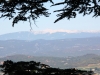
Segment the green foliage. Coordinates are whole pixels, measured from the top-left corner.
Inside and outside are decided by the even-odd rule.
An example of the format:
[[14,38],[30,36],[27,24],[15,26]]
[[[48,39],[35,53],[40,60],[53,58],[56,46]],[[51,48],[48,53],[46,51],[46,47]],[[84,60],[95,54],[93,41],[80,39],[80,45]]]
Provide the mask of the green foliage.
[[32,61],[28,62],[21,61],[19,62],[14,62],[10,60],[8,60],[3,62],[5,63],[0,67],[2,68],[2,72],[4,72],[4,75],[79,75],[80,74],[85,75],[83,74],[91,75],[95,73],[92,71],[88,71],[78,70],[74,68],[70,69],[65,69],[53,68],[45,64],[42,64],[39,62]]

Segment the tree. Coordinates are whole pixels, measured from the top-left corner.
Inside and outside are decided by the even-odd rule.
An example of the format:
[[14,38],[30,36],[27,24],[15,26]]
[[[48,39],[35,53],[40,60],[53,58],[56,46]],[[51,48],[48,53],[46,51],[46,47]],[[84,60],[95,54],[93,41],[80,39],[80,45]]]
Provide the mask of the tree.
[[[6,60],[8,61],[4,61],[3,65],[1,65],[0,69],[1,67],[0,71],[4,73],[4,75],[92,75],[96,74],[92,71],[79,70],[74,68],[68,69],[61,69],[57,68],[47,67],[45,66],[49,66],[50,65],[43,64],[42,64],[39,62],[32,61],[28,62],[23,61],[15,62],[14,62],[10,60]],[[44,65],[45,68],[43,68],[43,65]]]
[[5,18],[9,18],[9,20],[13,19],[12,26],[14,26],[14,24],[19,22],[20,21],[28,21],[28,19],[31,24],[31,20],[30,22],[31,19],[34,21],[42,15],[46,16],[44,17],[49,17],[50,14],[52,14],[47,11],[48,10],[45,6],[44,8],[44,4],[49,2],[53,4],[50,6],[54,7],[52,6],[62,5],[63,3],[64,7],[61,9],[53,11],[55,12],[59,12],[59,14],[57,14],[57,18],[58,17],[54,22],[55,23],[63,19],[64,18],[71,19],[69,18],[74,18],[78,15],[76,14],[83,14],[83,16],[88,15],[92,13],[94,13],[93,17],[97,17],[100,16],[100,4],[99,6],[100,0],[65,0],[61,2],[56,3],[52,2],[55,0],[0,0],[0,9],[1,15],[0,13],[1,17],[0,18],[7,17]]

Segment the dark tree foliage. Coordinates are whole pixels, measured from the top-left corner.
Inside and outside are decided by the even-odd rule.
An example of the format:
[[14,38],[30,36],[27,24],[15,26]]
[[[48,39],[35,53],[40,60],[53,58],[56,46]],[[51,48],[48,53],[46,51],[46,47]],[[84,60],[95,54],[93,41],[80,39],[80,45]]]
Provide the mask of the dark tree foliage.
[[[12,24],[14,27],[14,24],[19,22],[20,21],[25,21],[29,20],[30,22],[30,19],[34,20],[41,16],[41,15],[45,15],[43,16],[48,17],[50,13],[47,12],[47,8],[43,6],[45,2],[48,2],[49,0],[0,0],[0,9],[1,15],[0,13],[1,17],[0,18],[5,17],[9,18],[10,19],[8,20],[13,19],[13,24]],[[52,1],[51,0],[50,1],[51,3]]]
[[9,20],[13,19],[12,26],[14,26],[14,24],[19,22],[20,21],[29,21],[29,23],[31,18],[34,21],[38,18],[43,15],[46,17],[49,17],[50,13],[46,10],[49,10],[43,5],[46,3],[51,2],[52,4],[52,8],[53,6],[62,5],[63,3],[64,7],[62,9],[56,10],[56,8],[54,12],[59,12],[59,14],[57,14],[57,18],[58,17],[55,21],[54,23],[58,22],[58,21],[63,19],[64,18],[69,18],[67,19],[74,18],[75,18],[77,14],[83,14],[83,16],[88,15],[92,13],[94,13],[93,17],[95,17],[100,16],[100,0],[63,0],[63,1],[59,3],[59,2],[54,4],[53,1],[55,0],[0,0],[0,13],[1,17],[0,18],[7,17],[5,18],[9,18]]
[[1,66],[2,70],[1,70],[4,74],[5,75],[92,75],[95,73],[92,71],[86,71],[80,70],[73,68],[69,69],[65,69],[53,68],[45,64],[42,64],[39,62],[32,61],[28,62],[22,61],[16,62],[10,61],[12,60],[8,60],[3,62],[5,63],[2,65]]
[[58,18],[55,22],[55,23],[60,20],[64,18],[69,18],[67,19],[74,18],[75,18],[77,14],[83,14],[83,16],[87,15],[91,15],[89,14],[94,13],[93,17],[97,17],[100,16],[100,0],[66,0],[63,2],[57,3],[53,5],[53,6],[65,4],[65,7],[62,9],[54,11],[55,12],[62,12],[57,15],[58,17]]

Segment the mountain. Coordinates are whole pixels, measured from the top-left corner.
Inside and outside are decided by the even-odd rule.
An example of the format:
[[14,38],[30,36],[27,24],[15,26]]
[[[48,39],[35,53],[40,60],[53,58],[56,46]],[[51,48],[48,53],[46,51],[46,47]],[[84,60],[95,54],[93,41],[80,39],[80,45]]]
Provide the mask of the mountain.
[[41,56],[48,56],[61,57],[76,56],[78,56],[83,55],[88,53],[89,55],[89,53],[100,54],[100,39],[99,37],[95,37],[93,38],[78,38],[66,39],[50,40],[41,40],[43,39],[39,40],[30,41],[24,40],[0,40],[0,57],[9,56],[7,55],[22,54],[26,55]]
[[[63,58],[65,57],[40,57],[25,55],[16,55],[8,56],[1,58],[0,59],[0,63],[1,63],[6,60],[11,60],[16,62],[19,61],[35,61],[43,63],[51,66],[54,67],[59,68],[57,67],[62,68],[77,68],[82,67],[83,68],[87,66],[89,68],[87,69],[95,67],[94,68],[96,67],[99,68],[100,62],[100,55],[92,54],[86,54],[86,55],[74,57],[69,57]],[[94,65],[96,66],[91,66]]]
[[39,33],[35,32],[29,32],[25,31],[27,32],[20,32],[12,33],[1,35],[0,36],[0,57],[2,57],[15,54],[33,55],[36,56],[49,56],[60,57],[77,56],[83,55],[89,53],[100,54],[100,34],[99,32],[93,33],[88,32],[72,33],[62,32],[48,33],[50,32],[46,33],[40,32]]
[[45,33],[39,32],[41,33],[35,32],[22,31],[22,32],[9,33],[7,34],[0,35],[0,40],[8,40],[12,39],[21,40],[36,40],[40,39],[51,40],[61,39],[72,38],[82,38],[95,37],[100,37],[100,32],[92,33],[93,32],[89,33],[91,32],[86,32],[74,33],[60,32],[51,33],[47,32],[49,33]]

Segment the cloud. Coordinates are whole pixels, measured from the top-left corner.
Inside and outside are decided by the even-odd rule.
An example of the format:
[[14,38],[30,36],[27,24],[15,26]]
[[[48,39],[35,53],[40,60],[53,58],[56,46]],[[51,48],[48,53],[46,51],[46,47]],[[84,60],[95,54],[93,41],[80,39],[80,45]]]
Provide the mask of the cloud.
[[94,33],[100,33],[100,30],[67,30],[61,29],[57,30],[49,29],[45,29],[47,30],[34,31],[32,31],[32,33],[37,34],[44,34],[48,33],[52,34],[53,33],[60,32],[73,33],[79,33],[83,32]]

